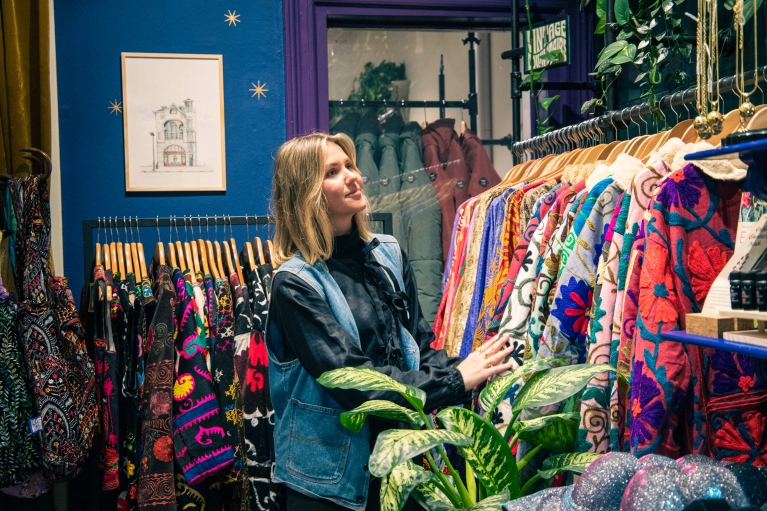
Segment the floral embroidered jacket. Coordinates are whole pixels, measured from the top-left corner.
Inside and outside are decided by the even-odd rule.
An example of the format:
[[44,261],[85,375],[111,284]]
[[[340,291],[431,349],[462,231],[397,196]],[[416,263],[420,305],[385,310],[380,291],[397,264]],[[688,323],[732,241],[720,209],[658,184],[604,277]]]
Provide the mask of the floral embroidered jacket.
[[627,412],[627,425],[630,429],[630,447],[633,454],[658,453],[675,458],[690,453],[713,455],[714,459],[767,465],[766,421],[764,403],[767,396],[763,363],[741,355],[663,340],[660,333],[685,328],[685,313],[700,311],[712,282],[733,252],[741,195],[738,182],[713,180],[691,164],[682,169],[674,172],[662,182],[652,203],[646,229],[645,253],[640,277],[639,310],[631,376],[632,384],[630,406]]
[[[613,327],[612,337],[615,347],[611,349],[611,361],[622,375],[629,379],[631,371],[631,357],[638,305],[639,277],[643,257],[645,232],[644,219],[655,190],[669,170],[664,161],[660,160],[635,176],[631,189],[631,200],[625,224],[623,228],[624,234],[622,249],[619,261],[617,279],[618,292],[615,308],[616,317]],[[628,429],[624,429],[627,394],[630,390],[624,385],[618,384],[611,395],[611,415],[614,419],[614,434],[618,435],[615,448],[622,450],[627,448]]]
[[[569,232],[582,200],[588,195],[584,188],[566,204],[558,226],[550,237],[548,246],[543,245],[546,238],[546,231],[545,229],[541,247],[545,252],[536,269],[537,276],[534,286],[534,292],[531,310],[531,315],[525,340],[525,348],[524,359],[529,360],[535,358],[539,347],[539,343],[549,316],[550,306],[550,295],[556,288],[556,279],[560,264],[560,256],[566,236]],[[553,223],[555,213],[552,209],[549,225]]]
[[498,332],[509,305],[509,300],[513,292],[518,275],[523,264],[527,259],[528,248],[534,234],[540,230],[541,234],[535,247],[540,247],[542,237],[549,218],[549,213],[559,197],[567,191],[570,185],[557,185],[536,202],[533,213],[518,246],[516,247],[505,278],[500,287],[493,319],[489,327],[488,336],[493,335]]
[[[586,335],[589,322],[588,318],[596,282],[597,267],[605,241],[605,235],[622,190],[610,177],[599,182],[592,190],[568,237],[568,242],[575,232],[579,233],[571,255],[561,272],[554,301],[538,353],[539,358],[564,358],[569,364],[584,363],[586,358]],[[590,202],[593,205],[586,220],[582,220]],[[593,203],[589,199],[600,193]]]

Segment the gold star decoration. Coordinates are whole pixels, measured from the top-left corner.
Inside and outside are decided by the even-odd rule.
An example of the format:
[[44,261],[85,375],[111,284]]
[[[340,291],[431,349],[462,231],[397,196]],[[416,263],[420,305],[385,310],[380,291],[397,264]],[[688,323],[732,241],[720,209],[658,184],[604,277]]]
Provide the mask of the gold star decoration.
[[110,102],[110,106],[108,108],[112,111],[109,113],[115,113],[113,114],[117,115],[122,112],[122,103],[117,101],[118,100],[113,100],[115,101]]
[[248,89],[253,92],[252,98],[258,95],[259,102],[262,97],[266,97],[266,92],[269,92],[269,90],[265,88],[267,84],[265,82],[262,86],[259,79],[258,84],[252,83],[253,87],[254,88]]
[[240,19],[240,15],[236,14],[236,10],[234,11],[228,10],[228,12],[225,16],[225,22],[228,22],[230,27],[233,23],[236,26],[237,23],[241,21]]

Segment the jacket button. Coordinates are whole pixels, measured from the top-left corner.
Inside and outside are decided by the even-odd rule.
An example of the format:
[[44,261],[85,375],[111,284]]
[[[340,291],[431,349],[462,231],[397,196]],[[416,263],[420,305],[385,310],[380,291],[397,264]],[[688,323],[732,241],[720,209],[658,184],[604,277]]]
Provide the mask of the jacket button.
[[363,502],[364,498],[362,495],[357,495],[356,497],[356,501],[359,503]]
[[367,472],[368,470],[368,464],[366,464],[363,466],[363,470]]

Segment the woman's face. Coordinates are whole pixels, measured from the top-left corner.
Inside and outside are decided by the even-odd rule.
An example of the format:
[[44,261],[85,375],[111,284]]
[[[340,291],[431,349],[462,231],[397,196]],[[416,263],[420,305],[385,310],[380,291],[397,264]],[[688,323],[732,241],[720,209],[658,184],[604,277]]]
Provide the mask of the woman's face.
[[325,149],[325,175],[322,187],[322,191],[326,200],[328,215],[334,227],[346,222],[347,217],[349,222],[355,214],[364,211],[367,205],[363,192],[363,186],[361,174],[356,170],[353,163],[340,146],[332,142],[328,142]]

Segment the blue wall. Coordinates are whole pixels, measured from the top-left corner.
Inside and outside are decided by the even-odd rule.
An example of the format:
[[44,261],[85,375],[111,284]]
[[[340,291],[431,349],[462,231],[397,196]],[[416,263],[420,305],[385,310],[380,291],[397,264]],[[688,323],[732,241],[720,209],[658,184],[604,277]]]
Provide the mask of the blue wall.
[[[285,138],[285,117],[282,8],[281,0],[240,1],[236,0],[132,0],[128,2],[107,2],[96,0],[61,0],[54,3],[58,78],[64,241],[64,274],[77,298],[83,283],[82,220],[105,216],[236,215],[267,214],[272,172],[272,155]],[[223,54],[225,102],[227,191],[218,193],[126,193],[124,175],[123,117],[110,113],[109,104],[114,100],[122,101],[121,52]],[[156,229],[143,228],[140,235],[148,256],[157,240]],[[270,90],[259,102],[248,89],[260,80]],[[236,10],[241,22],[231,26],[224,20],[228,10]],[[245,239],[246,231],[243,227],[235,237],[241,242]],[[166,243],[168,232],[164,229],[162,235]]]

